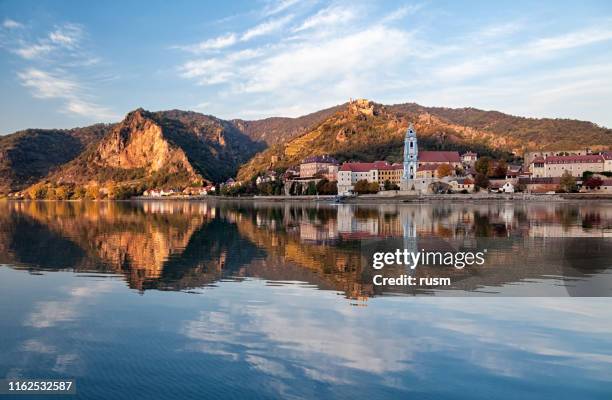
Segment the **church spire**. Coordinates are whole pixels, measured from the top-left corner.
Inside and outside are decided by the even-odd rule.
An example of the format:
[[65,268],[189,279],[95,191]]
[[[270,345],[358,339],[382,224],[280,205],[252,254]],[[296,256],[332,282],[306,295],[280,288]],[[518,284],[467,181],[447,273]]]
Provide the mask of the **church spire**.
[[406,181],[415,179],[418,166],[418,146],[416,134],[412,123],[411,122],[406,133],[404,143],[404,150],[403,175],[402,179]]

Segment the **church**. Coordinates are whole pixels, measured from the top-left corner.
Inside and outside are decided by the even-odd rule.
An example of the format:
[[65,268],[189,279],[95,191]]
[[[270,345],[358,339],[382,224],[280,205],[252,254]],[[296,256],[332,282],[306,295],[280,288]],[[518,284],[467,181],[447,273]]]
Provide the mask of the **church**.
[[419,152],[417,134],[412,124],[410,124],[404,138],[403,165],[403,172],[400,187],[402,191],[410,191],[425,192],[430,184],[434,181],[437,168],[442,164],[447,164],[454,168],[461,168],[462,165],[461,158],[458,152],[450,151],[425,151]]

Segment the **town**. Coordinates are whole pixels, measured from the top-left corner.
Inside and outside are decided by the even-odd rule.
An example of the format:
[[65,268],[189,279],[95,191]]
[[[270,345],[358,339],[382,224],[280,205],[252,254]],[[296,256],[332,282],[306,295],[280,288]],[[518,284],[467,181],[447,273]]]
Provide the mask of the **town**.
[[191,196],[219,195],[232,196],[305,196],[326,195],[353,196],[373,194],[390,197],[401,195],[440,194],[468,194],[477,192],[500,193],[511,193],[520,192],[538,194],[569,193],[589,193],[612,194],[612,151],[593,153],[588,149],[525,152],[522,163],[512,163],[468,151],[461,154],[456,151],[419,151],[418,135],[411,124],[405,134],[403,154],[404,163],[390,163],[386,161],[363,162],[351,161],[340,163],[330,155],[307,156],[300,164],[282,171],[270,170],[260,174],[248,182],[240,182],[230,178],[226,182],[182,189],[158,189],[148,190],[143,193],[144,197]]

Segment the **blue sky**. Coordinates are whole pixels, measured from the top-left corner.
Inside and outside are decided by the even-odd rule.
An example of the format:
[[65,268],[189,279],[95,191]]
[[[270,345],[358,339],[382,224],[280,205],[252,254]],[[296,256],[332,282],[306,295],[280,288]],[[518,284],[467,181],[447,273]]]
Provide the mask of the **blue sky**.
[[423,105],[491,109],[524,116],[578,118],[612,128],[612,1],[557,2],[357,1],[342,2],[279,0],[233,2],[193,1],[91,2],[75,1],[0,1],[0,134],[30,127],[71,127],[118,120],[130,110],[140,107],[151,110],[178,109],[193,110],[226,118],[254,119],[271,116],[296,116],[345,102],[351,97],[363,97],[387,104],[415,101]]

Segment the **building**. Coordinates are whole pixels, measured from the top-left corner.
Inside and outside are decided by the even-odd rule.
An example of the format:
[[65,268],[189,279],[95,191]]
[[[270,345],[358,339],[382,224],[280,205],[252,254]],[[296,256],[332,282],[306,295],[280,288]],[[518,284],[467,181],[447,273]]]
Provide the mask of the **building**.
[[602,154],[590,154],[588,155],[552,156],[534,158],[530,165],[530,170],[534,178],[561,177],[567,170],[573,177],[581,177],[583,173],[587,171],[596,172],[604,172],[606,167],[606,157]]
[[418,166],[418,146],[416,133],[411,123],[405,135],[404,143],[403,162],[403,175],[402,179],[405,181],[413,180],[416,178],[416,174]]
[[523,166],[519,164],[508,164],[507,167],[506,179],[515,179],[522,175],[523,175]]
[[612,152],[603,152],[602,155],[604,158],[604,171],[612,171]]
[[277,178],[277,173],[274,171],[265,171],[267,172],[262,175],[258,176],[256,179],[256,184],[258,185],[264,183],[275,182]]
[[417,169],[416,179],[432,179],[436,177],[437,177],[437,172],[438,166],[434,164],[427,164],[420,166]]
[[450,181],[449,180],[449,184],[451,187],[452,191],[456,192],[460,192],[464,190],[468,192],[473,192],[474,188],[474,181],[468,178],[458,178]]
[[560,183],[560,177],[533,177],[529,178],[518,178],[518,184],[525,187],[525,191],[531,193],[543,193],[552,192],[556,191],[559,187]]
[[592,188],[586,188],[583,186],[584,189],[589,192],[604,193],[608,193],[612,194],[612,179],[603,179],[601,185],[597,187]]
[[588,149],[579,149],[577,150],[565,150],[543,151],[533,151],[524,153],[524,168],[528,169],[535,159],[540,158],[544,158],[552,156],[579,156],[591,154],[591,151]]
[[338,165],[338,161],[332,157],[325,155],[322,156],[314,156],[308,157],[299,165],[300,178],[311,178],[318,174],[323,176],[329,180],[337,180]]
[[472,167],[476,162],[478,158],[478,154],[473,152],[469,151],[461,155],[461,161],[464,165]]
[[370,163],[357,162],[343,163],[338,172],[338,194],[348,194],[353,190],[356,183],[361,180],[365,180],[370,183],[378,183],[381,190],[384,186],[385,181],[395,184],[400,184],[405,170],[404,166],[400,164],[391,164],[385,161],[378,161]]
[[430,183],[437,178],[437,170],[440,165],[446,164],[451,166],[455,170],[462,167],[461,157],[458,152],[452,151],[419,151],[416,132],[411,124],[405,135],[404,144],[404,168],[401,185],[401,189],[407,191],[418,191],[422,192],[426,191]]
[[419,167],[427,164],[432,165],[439,166],[443,164],[448,164],[453,167],[458,168],[462,167],[461,158],[458,152],[454,151],[423,151],[419,153],[418,162]]

